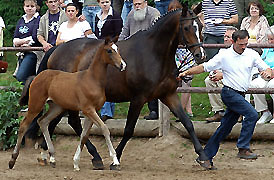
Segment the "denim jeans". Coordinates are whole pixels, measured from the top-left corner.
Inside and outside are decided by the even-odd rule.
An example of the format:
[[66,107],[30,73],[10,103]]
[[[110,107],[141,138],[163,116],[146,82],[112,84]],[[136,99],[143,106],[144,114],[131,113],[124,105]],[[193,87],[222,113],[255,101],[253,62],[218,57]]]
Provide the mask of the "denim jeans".
[[126,19],[129,13],[132,9],[133,8],[133,4],[132,0],[128,1],[124,1],[124,4],[122,10],[121,17],[123,21],[123,24],[125,24]]
[[101,117],[105,115],[110,117],[114,117],[115,105],[115,103],[111,102],[105,102],[102,108],[101,109]]
[[243,115],[245,118],[242,123],[242,128],[238,139],[237,146],[238,148],[249,149],[250,141],[252,137],[256,123],[258,118],[258,114],[254,108],[250,103],[245,100],[244,95],[240,94],[234,90],[225,86],[222,90],[221,95],[222,99],[224,103],[227,107],[224,117],[221,119],[221,123],[215,132],[208,141],[204,149],[206,154],[210,160],[215,156],[219,148],[220,142],[226,138],[231,131],[233,127],[237,122],[240,115]]
[[93,32],[95,32],[95,20],[96,14],[100,11],[100,7],[98,6],[84,6],[82,10],[82,14],[85,16],[86,20],[87,21],[88,21],[90,25]]
[[18,72],[16,74],[16,79],[24,84],[28,77],[36,74],[36,67],[37,59],[36,55],[32,52],[25,52],[23,58],[19,58],[18,61],[19,61],[19,65]]
[[168,6],[171,1],[172,0],[162,0],[158,1],[155,1],[155,8],[158,9],[161,15],[165,14],[168,10]]

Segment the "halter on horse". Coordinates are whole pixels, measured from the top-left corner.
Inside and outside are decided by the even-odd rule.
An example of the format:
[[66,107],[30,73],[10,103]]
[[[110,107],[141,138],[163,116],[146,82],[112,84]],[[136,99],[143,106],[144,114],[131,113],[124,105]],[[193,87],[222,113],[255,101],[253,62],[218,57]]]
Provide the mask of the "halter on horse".
[[[160,99],[180,120],[189,133],[196,152],[199,156],[200,161],[208,160],[200,143],[194,131],[192,123],[183,110],[176,91],[178,84],[175,73],[176,68],[176,64],[174,59],[176,50],[180,41],[186,45],[192,53],[197,63],[201,63],[202,54],[200,48],[196,48],[198,42],[193,25],[193,21],[195,18],[185,5],[183,9],[172,11],[159,18],[155,24],[147,30],[138,32],[126,40],[117,42],[122,58],[127,62],[127,70],[121,73],[109,66],[107,72],[106,99],[110,102],[130,102],[126,125],[124,131],[123,137],[116,150],[117,156],[120,161],[123,150],[127,142],[133,135],[134,129],[141,110],[145,103],[154,99]],[[77,39],[64,44],[56,49],[51,56],[48,63],[48,68],[53,69],[58,69],[69,72],[73,72],[86,69],[91,62],[95,50],[98,46],[98,40],[82,39]],[[88,150],[93,152],[94,160],[100,160],[97,151],[90,150],[88,145]],[[209,164],[204,166],[209,169]],[[69,111],[69,114],[76,114]]]
[[89,134],[88,134],[90,127],[94,124],[101,128],[106,140],[107,145],[109,149],[110,155],[113,159],[113,166],[117,168],[119,167],[119,162],[116,156],[116,153],[110,140],[110,134],[108,129],[96,112],[102,107],[105,101],[105,89],[107,65],[111,64],[121,71],[125,70],[126,65],[119,54],[117,46],[112,41],[111,43],[108,39],[100,45],[93,59],[92,63],[87,70],[74,73],[70,73],[57,70],[47,70],[40,73],[33,81],[30,88],[29,107],[27,115],[20,124],[17,143],[9,163],[9,168],[12,169],[18,156],[22,139],[29,125],[32,121],[40,112],[43,108],[48,98],[50,98],[48,112],[38,120],[38,122],[45,138],[49,148],[50,162],[51,166],[55,167],[55,151],[49,134],[48,127],[49,123],[56,117],[67,109],[74,110],[82,110],[86,117],[84,121],[84,125],[79,144],[74,157],[74,169],[78,171],[80,170],[79,165],[81,151],[88,138]]

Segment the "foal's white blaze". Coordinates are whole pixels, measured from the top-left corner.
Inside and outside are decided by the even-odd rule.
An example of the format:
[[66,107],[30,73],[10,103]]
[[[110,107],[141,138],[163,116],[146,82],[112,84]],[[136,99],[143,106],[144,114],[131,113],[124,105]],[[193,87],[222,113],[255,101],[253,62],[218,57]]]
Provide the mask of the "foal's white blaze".
[[117,54],[118,52],[118,48],[116,44],[112,44],[112,46],[111,46],[116,52]]
[[79,171],[80,171],[79,164],[80,160],[80,156],[81,150],[80,145],[78,145],[76,152],[73,159],[74,161],[74,170]]
[[[121,61],[122,65],[122,69],[119,71],[124,71],[126,67],[126,64],[124,60]],[[116,44],[112,44],[112,46],[111,47],[116,51],[114,52],[118,53],[118,48]]]
[[122,67],[121,71],[124,71],[126,67],[126,64],[124,60],[122,60],[121,63],[122,63]]

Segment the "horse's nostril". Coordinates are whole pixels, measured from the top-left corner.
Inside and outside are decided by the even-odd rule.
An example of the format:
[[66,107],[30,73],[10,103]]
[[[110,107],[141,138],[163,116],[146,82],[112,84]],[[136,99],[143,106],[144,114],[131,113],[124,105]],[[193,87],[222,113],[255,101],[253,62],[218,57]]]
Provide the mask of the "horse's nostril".
[[195,58],[199,58],[199,59],[203,56],[199,53],[197,53],[196,55],[195,53]]

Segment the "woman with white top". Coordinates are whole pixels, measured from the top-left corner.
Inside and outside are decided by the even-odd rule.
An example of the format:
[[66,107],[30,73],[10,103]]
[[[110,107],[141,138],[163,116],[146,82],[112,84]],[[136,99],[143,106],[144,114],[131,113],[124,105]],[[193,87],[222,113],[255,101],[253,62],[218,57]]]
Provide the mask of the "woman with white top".
[[77,16],[79,9],[77,5],[73,3],[69,3],[66,8],[66,11],[65,11],[68,18],[68,21],[62,23],[60,26],[56,41],[56,45],[78,38],[85,37],[91,37],[96,38],[92,31],[90,26],[88,22],[86,21],[79,21],[78,17]]

